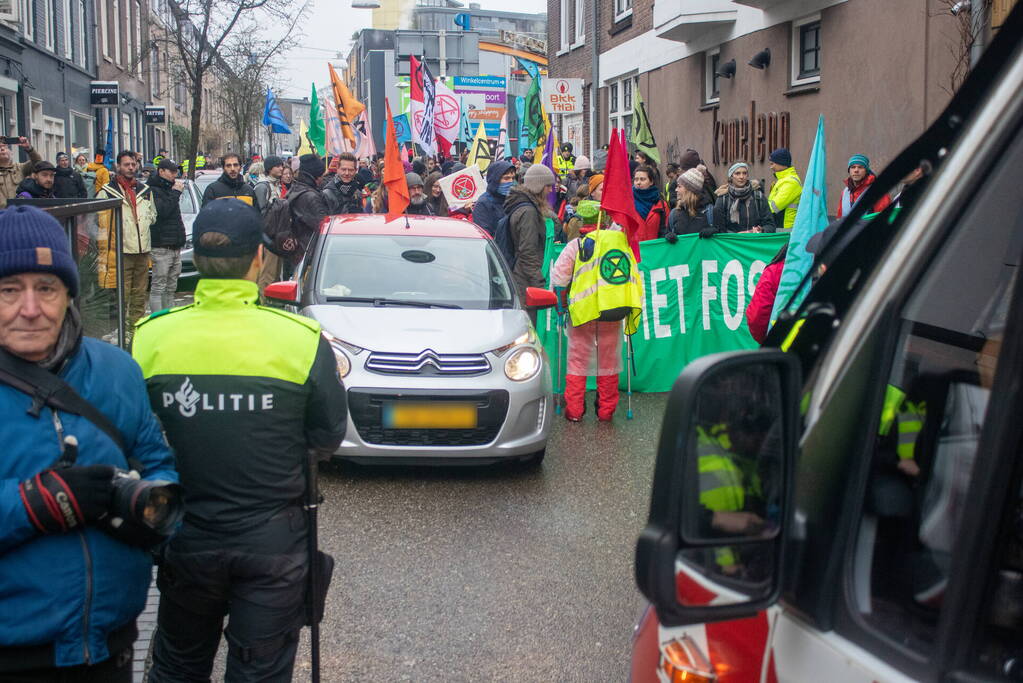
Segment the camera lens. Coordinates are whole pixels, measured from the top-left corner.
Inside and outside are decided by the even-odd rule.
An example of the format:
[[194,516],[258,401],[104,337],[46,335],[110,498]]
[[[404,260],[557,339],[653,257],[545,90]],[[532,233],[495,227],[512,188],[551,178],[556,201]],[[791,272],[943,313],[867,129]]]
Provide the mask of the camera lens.
[[112,511],[115,516],[140,523],[160,535],[169,535],[181,519],[184,512],[180,485],[172,482],[140,480],[132,477],[119,476],[114,479],[114,497]]

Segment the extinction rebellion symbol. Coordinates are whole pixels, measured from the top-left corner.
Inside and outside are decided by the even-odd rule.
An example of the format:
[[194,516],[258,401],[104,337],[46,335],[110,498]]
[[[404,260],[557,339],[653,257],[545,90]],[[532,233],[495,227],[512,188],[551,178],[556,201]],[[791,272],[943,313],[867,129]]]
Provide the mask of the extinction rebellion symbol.
[[617,285],[623,284],[629,281],[631,273],[631,265],[628,257],[622,250],[614,249],[607,252],[602,258],[600,262],[600,273],[602,278],[610,284]]
[[459,200],[464,200],[470,198],[475,194],[477,189],[475,181],[471,176],[464,175],[457,178],[453,181],[451,190],[453,195]]

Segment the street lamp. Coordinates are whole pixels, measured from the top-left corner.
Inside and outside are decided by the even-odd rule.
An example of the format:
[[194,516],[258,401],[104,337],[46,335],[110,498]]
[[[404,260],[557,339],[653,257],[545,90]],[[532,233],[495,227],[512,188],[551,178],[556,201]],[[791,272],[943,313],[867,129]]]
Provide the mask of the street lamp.
[[353,0],[351,7],[357,9],[376,9],[381,7],[379,0]]

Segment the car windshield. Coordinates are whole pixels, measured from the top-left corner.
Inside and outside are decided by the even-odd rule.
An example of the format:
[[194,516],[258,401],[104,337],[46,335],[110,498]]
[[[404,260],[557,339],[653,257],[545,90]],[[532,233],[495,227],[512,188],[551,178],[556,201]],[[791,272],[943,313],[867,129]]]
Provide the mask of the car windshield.
[[191,214],[197,212],[193,195],[191,191],[186,187],[182,192],[179,200],[180,210],[182,214]]
[[407,306],[431,306],[485,310],[513,307],[513,294],[506,272],[491,242],[483,239],[402,235],[330,235],[325,245],[321,258],[316,287],[319,295],[329,301],[348,305]]

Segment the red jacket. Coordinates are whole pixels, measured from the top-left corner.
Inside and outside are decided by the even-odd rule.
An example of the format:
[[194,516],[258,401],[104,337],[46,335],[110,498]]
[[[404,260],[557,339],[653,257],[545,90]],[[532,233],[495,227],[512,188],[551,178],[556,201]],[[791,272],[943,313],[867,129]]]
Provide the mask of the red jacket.
[[[845,182],[845,187],[839,201],[838,208],[837,217],[840,218],[844,215],[843,206],[848,203],[850,207],[856,203],[860,197],[876,179],[875,175],[871,173],[866,176],[859,186],[854,186],[852,180],[847,178]],[[892,203],[889,197],[886,193],[881,199],[876,202],[873,208],[873,212],[879,212],[888,207]]]
[[637,240],[642,241],[656,239],[660,237],[668,223],[668,219],[670,212],[668,204],[662,199],[652,206],[637,235]]
[[763,343],[768,331],[771,317],[785,261],[769,264],[762,273],[754,291],[745,313],[749,330],[753,338],[759,343]]

